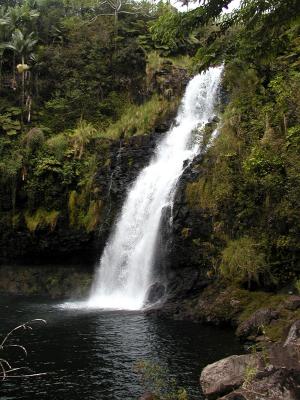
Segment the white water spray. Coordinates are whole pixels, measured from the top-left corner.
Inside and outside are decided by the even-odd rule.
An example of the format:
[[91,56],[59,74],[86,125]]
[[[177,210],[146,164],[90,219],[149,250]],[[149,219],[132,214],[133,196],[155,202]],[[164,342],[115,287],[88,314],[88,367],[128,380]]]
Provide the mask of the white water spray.
[[163,208],[172,204],[175,186],[184,169],[184,161],[191,160],[201,149],[201,139],[196,140],[195,135],[196,129],[203,127],[214,115],[214,105],[222,71],[222,67],[210,68],[206,73],[195,76],[188,85],[177,116],[175,125],[158,145],[155,153],[148,166],[141,171],[128,193],[119,218],[105,248],[100,261],[88,303],[89,307],[108,309],[117,309],[138,310],[143,307],[147,291],[151,283],[151,275],[155,253],[156,241],[159,231],[162,212]]

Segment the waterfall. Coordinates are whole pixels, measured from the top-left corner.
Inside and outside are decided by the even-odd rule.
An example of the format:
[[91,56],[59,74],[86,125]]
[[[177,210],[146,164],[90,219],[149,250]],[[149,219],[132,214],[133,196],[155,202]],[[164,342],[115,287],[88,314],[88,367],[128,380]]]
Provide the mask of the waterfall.
[[151,274],[155,255],[156,241],[159,232],[161,216],[163,208],[172,204],[176,184],[183,171],[185,162],[191,160],[201,149],[201,135],[196,133],[214,116],[214,105],[222,71],[222,67],[216,67],[194,77],[188,84],[177,115],[174,125],[158,144],[155,153],[150,162],[139,174],[129,191],[116,224],[103,252],[96,274],[87,306],[108,309],[118,309],[137,310],[143,307],[147,291],[151,283]]

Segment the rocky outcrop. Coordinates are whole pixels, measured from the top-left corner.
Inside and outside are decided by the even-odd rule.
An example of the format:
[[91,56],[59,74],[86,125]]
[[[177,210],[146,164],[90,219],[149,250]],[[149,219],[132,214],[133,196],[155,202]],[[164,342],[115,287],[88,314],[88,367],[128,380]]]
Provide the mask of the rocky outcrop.
[[158,302],[162,300],[165,294],[166,290],[165,286],[161,283],[160,282],[156,282],[150,286],[146,295],[146,303],[151,304],[157,303]]
[[230,392],[234,389],[237,388],[243,384],[246,378],[247,368],[257,369],[259,364],[259,360],[257,356],[250,354],[244,355],[234,355],[206,366],[201,373],[200,382],[203,392],[208,399],[214,399],[223,394]]
[[[215,239],[213,233],[213,219],[211,213],[206,209],[199,207],[192,207],[187,196],[187,189],[189,185],[205,175],[206,171],[203,161],[205,152],[205,146],[208,142],[210,137],[216,126],[218,119],[216,118],[207,124],[201,131],[203,138],[203,153],[197,155],[191,163],[186,163],[183,173],[178,181],[172,209],[166,210],[165,221],[172,221],[172,224],[164,224],[168,229],[164,238],[164,243],[167,243],[165,251],[166,251],[167,266],[168,276],[167,275],[169,301],[190,297],[199,292],[210,283],[208,272],[212,267],[212,261],[216,254]],[[200,135],[196,131],[195,136]]]
[[23,266],[2,266],[0,269],[0,293],[14,295],[41,296],[46,296],[47,298],[58,299],[72,298],[79,299],[84,298],[88,295],[93,277],[93,270],[87,270],[86,267],[77,267],[71,266],[67,267],[59,266],[39,266],[35,267]]
[[[202,372],[200,379],[203,391],[208,399],[231,400],[298,400],[300,397],[300,321],[298,320],[291,327],[285,340],[268,346],[264,348],[263,352],[252,355],[236,356],[232,356],[207,366]],[[226,393],[224,397],[219,396]]]
[[261,308],[253,314],[249,318],[239,325],[236,334],[240,337],[248,338],[251,336],[255,337],[262,332],[259,331],[266,325],[270,324],[271,321],[277,319],[279,315],[278,312],[268,308]]
[[148,71],[148,92],[153,93],[158,93],[163,96],[170,99],[175,96],[181,96],[182,93],[190,78],[190,76],[185,68],[182,68],[175,65],[169,60],[165,60],[160,68],[154,71]]
[[300,296],[295,295],[291,295],[293,296],[290,296],[288,300],[287,300],[285,304],[285,308],[289,310],[294,311],[300,308]]
[[[57,194],[57,205],[59,212],[57,220],[53,226],[40,226],[33,231],[29,231],[24,216],[25,212],[19,212],[19,222],[17,226],[12,226],[10,220],[0,219],[0,264],[43,264],[55,263],[72,265],[73,264],[84,264],[90,267],[94,264],[106,241],[117,214],[122,204],[128,188],[141,169],[146,165],[153,153],[157,139],[163,134],[156,132],[151,134],[142,136],[134,136],[128,139],[101,141],[94,143],[96,152],[98,148],[97,171],[94,178],[93,186],[95,189],[93,193],[94,198],[101,206],[101,213],[99,223],[92,229],[88,229],[84,226],[70,223],[67,193]],[[56,193],[56,189],[53,185],[53,197]]]
[[300,320],[294,322],[291,327],[284,343],[284,347],[293,346],[300,349]]
[[293,400],[298,400],[300,395],[299,386],[300,381],[298,373],[284,369],[271,369],[266,370],[261,373],[251,382],[245,385],[241,388],[219,399],[220,400]]

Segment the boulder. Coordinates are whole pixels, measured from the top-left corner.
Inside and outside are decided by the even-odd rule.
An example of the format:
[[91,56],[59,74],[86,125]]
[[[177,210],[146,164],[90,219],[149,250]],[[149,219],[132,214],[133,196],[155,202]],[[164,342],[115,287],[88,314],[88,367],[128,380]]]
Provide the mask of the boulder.
[[285,308],[289,310],[294,311],[300,308],[300,296],[292,295],[294,296],[290,296],[285,303]]
[[233,356],[215,363],[205,368],[201,376],[201,382],[204,393],[209,398],[215,398],[217,394],[226,394],[218,400],[300,400],[300,320],[293,323],[284,342],[278,342],[268,347],[267,352],[267,364],[265,364],[266,359],[264,355],[261,357],[257,354],[254,359],[249,365],[257,369],[256,373],[245,380],[245,364],[249,364],[245,358],[250,356]]
[[299,400],[300,396],[299,375],[292,371],[287,370],[284,368],[279,369],[275,369],[265,373],[257,377],[246,385],[219,399],[220,400]]
[[152,304],[157,302],[162,299],[165,294],[166,290],[164,285],[158,282],[152,284],[148,290],[146,297],[147,301],[146,299],[147,304]]
[[234,355],[221,360],[207,366],[203,370],[200,377],[200,382],[203,392],[208,399],[214,399],[222,395],[230,392],[242,385],[245,380],[247,368],[258,368],[259,364],[259,360],[257,356],[252,354],[248,354],[244,355]]
[[297,321],[293,323],[290,329],[286,339],[284,343],[284,347],[286,347],[290,345],[296,345],[300,347],[300,320],[297,320]]
[[257,336],[260,332],[260,328],[268,324],[273,320],[278,319],[278,312],[268,308],[263,308],[258,310],[253,314],[248,319],[238,326],[236,333],[239,337],[249,337],[250,335]]
[[219,399],[220,400],[247,400],[247,397],[244,396],[241,392],[242,391],[237,390],[237,391],[230,393],[226,395]]

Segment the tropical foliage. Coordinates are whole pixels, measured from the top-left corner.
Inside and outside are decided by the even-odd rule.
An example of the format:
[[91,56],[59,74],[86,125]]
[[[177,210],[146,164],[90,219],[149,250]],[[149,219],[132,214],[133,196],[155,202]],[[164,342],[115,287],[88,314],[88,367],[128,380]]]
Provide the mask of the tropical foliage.
[[[75,229],[96,230],[103,215],[104,200],[103,187],[96,183],[97,170],[110,167],[109,149],[112,142],[122,143],[131,137],[152,132],[155,125],[165,119],[177,104],[177,96],[170,98],[154,85],[158,69],[166,73],[166,66],[180,60],[178,68],[201,71],[213,65],[224,63],[220,133],[197,167],[201,174],[188,183],[185,192],[187,206],[200,217],[204,215],[211,221],[209,243],[209,273],[235,284],[253,287],[263,285],[273,288],[299,279],[300,189],[299,145],[300,141],[300,43],[299,0],[242,0],[240,9],[228,14],[222,14],[222,10],[230,4],[229,0],[202,0],[193,9],[180,12],[168,3],[137,2],[128,0],[100,2],[96,0],[4,0],[0,8],[0,201],[0,226],[4,238],[8,231],[26,227],[33,236],[39,230],[52,231],[64,223]],[[191,241],[194,254],[200,259],[204,254],[201,237],[193,236],[193,229],[187,226],[182,229],[184,240]]]

